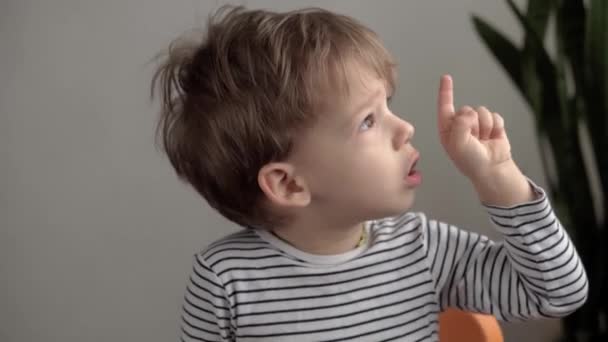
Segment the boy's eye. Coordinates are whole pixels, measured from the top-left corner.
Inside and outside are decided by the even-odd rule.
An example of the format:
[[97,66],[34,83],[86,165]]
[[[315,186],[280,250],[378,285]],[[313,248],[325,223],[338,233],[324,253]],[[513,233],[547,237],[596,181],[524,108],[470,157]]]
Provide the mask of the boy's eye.
[[375,119],[373,114],[369,114],[363,121],[361,124],[360,129],[361,131],[365,131],[372,128],[373,127],[375,123]]

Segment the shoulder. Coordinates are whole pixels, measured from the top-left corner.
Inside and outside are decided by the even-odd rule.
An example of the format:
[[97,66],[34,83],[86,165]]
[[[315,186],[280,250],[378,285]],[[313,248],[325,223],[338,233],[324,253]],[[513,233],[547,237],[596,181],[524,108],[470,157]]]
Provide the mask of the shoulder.
[[196,256],[211,264],[221,258],[229,255],[232,256],[246,256],[249,252],[261,247],[267,247],[267,243],[261,239],[253,229],[244,229],[223,237],[211,243],[197,253]]
[[211,243],[206,247],[194,255],[198,263],[205,265],[209,270],[218,275],[223,274],[227,269],[269,256],[278,254],[276,250],[269,243],[264,240],[252,229],[244,229],[221,238]]

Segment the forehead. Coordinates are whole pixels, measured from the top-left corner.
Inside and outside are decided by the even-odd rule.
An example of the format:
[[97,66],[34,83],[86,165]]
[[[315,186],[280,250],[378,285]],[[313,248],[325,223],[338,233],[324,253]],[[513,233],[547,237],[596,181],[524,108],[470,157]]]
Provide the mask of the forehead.
[[326,123],[331,122],[335,123],[341,126],[345,123],[344,120],[349,120],[358,114],[370,104],[370,101],[377,98],[383,94],[387,94],[391,92],[389,82],[369,68],[352,66],[340,81],[343,84],[336,84],[328,89],[325,96],[325,104],[319,116],[319,120]]

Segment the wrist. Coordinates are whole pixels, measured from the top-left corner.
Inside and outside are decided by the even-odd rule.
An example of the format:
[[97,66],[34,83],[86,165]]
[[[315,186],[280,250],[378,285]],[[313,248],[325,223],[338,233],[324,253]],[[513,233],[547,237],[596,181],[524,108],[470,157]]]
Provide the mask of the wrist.
[[477,193],[480,200],[483,204],[504,207],[508,207],[531,201],[535,198],[534,192],[526,177],[513,160],[509,160],[471,179],[471,181]]

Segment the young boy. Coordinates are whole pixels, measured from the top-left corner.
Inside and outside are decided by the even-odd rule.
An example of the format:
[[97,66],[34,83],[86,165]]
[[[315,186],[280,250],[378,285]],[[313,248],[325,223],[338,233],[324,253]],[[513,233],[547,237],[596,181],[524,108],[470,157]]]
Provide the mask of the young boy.
[[457,168],[470,180],[496,229],[504,234],[504,242],[494,242],[485,237],[409,211],[422,176],[415,168],[420,155],[412,144],[415,127],[392,112],[387,105],[396,84],[396,65],[375,34],[351,18],[316,9],[279,13],[239,8],[224,8],[211,17],[206,35],[199,42],[174,42],[152,82],[153,89],[160,85],[163,103],[159,132],[166,152],[179,177],[193,186],[222,215],[245,228],[214,243],[196,255],[183,306],[181,341],[438,341],[438,313],[448,307],[486,313],[508,321],[544,317],[561,317],[579,308],[586,301],[588,281],[578,255],[552,209],[544,191],[526,178],[512,159],[502,117],[484,107],[454,109],[452,81],[448,75],[441,78],[438,100],[438,127],[442,145]]

